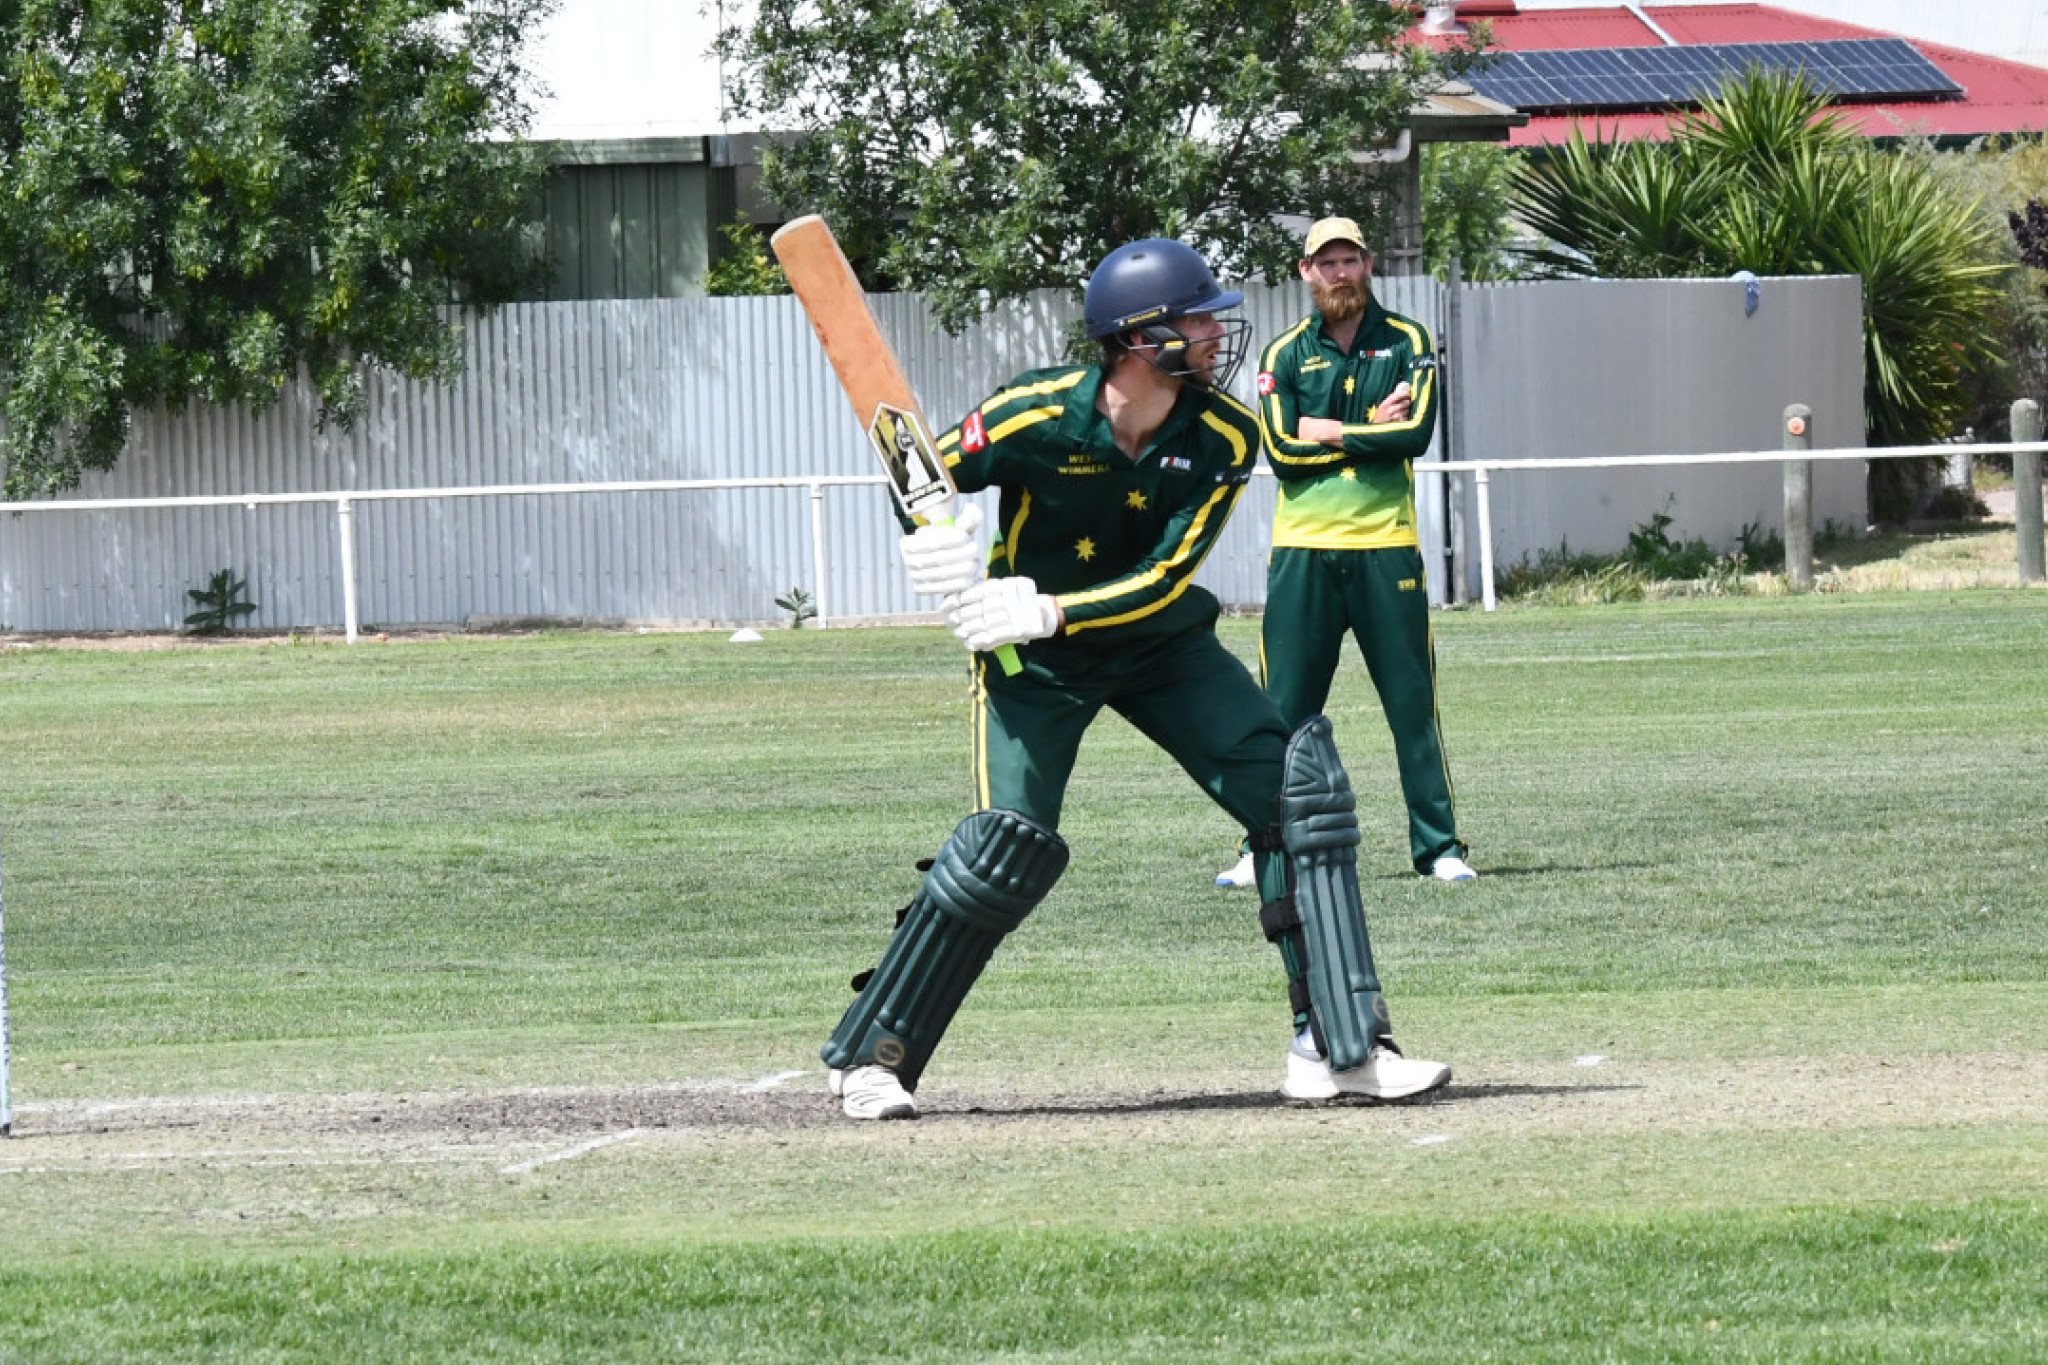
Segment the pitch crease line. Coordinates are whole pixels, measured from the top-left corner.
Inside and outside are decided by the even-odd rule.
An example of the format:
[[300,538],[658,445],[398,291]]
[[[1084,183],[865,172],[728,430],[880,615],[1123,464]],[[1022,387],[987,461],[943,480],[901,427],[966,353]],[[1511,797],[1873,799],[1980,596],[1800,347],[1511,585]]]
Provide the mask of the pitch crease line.
[[747,1093],[762,1093],[779,1088],[788,1081],[812,1074],[801,1070],[787,1070],[763,1077],[746,1088]]
[[594,1138],[565,1149],[523,1162],[513,1164],[500,1168],[500,1174],[511,1175],[526,1173],[544,1165],[578,1158],[605,1147],[629,1140],[640,1135],[644,1131],[637,1127]]

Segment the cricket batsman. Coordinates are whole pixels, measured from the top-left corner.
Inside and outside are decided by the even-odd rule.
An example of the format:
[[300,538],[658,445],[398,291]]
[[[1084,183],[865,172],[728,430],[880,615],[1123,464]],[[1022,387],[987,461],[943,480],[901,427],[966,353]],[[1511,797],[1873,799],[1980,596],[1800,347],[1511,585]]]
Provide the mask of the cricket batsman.
[[[1033,370],[1018,376],[940,437],[937,448],[962,492],[999,488],[999,522],[984,558],[972,509],[956,523],[907,527],[900,548],[915,590],[946,601],[952,631],[971,652],[972,772],[976,806],[939,850],[876,968],[855,977],[856,998],[820,1052],[847,1117],[870,1120],[915,1118],[917,1085],[936,1046],[996,948],[1052,889],[1069,857],[1058,830],[1066,788],[1085,730],[1107,706],[1157,743],[1248,833],[1263,901],[1259,922],[1285,964],[1294,1029],[1281,1092],[1294,1100],[1403,1099],[1447,1084],[1449,1066],[1405,1057],[1393,1043],[1354,869],[1358,833],[1353,794],[1322,716],[1289,728],[1265,692],[1215,635],[1218,601],[1192,582],[1252,473],[1262,439],[1257,417],[1223,391],[1245,351],[1249,324],[1227,315],[1243,298],[1221,289],[1201,255],[1177,240],[1147,239],[1116,248],[1099,263],[1084,289],[1085,330],[1101,349],[1096,363]],[[1021,656],[1014,676],[990,664],[1005,645]]]

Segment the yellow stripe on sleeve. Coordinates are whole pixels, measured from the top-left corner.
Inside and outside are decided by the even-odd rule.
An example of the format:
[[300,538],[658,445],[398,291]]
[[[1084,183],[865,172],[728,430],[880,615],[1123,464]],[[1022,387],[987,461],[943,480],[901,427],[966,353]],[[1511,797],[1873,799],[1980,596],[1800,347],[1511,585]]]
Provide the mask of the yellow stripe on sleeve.
[[1025,398],[1035,397],[1062,392],[1075,386],[1089,371],[1084,367],[1051,379],[999,392],[981,405],[985,412]]
[[1056,405],[1027,410],[1012,417],[989,429],[987,437],[990,444],[997,443],[1018,431],[1043,421],[1059,417],[1064,411],[1064,407]]

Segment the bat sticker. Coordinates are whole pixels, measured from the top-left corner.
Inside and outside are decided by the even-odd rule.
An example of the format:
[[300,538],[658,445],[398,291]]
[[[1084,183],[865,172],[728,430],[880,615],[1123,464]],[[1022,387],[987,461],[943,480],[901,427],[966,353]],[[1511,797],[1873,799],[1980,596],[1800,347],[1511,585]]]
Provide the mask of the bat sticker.
[[915,412],[883,403],[878,405],[867,434],[881,457],[905,514],[919,518],[935,508],[949,510],[954,490],[941,465],[936,451]]

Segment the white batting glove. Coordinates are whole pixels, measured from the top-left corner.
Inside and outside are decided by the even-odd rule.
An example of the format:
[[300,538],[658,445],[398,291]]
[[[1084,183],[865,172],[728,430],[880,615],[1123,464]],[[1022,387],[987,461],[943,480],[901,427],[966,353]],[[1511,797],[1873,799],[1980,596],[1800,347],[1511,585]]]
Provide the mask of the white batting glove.
[[984,557],[975,535],[983,520],[979,505],[968,503],[951,525],[925,524],[899,540],[899,549],[915,593],[947,598],[960,593],[982,578]]
[[1063,622],[1060,611],[1053,597],[1039,593],[1033,579],[1015,576],[983,580],[966,589],[947,615],[955,634],[969,649],[977,653],[1053,636]]

